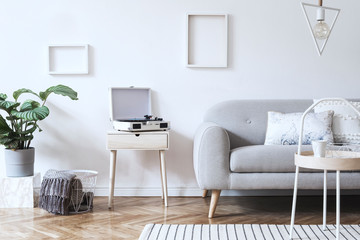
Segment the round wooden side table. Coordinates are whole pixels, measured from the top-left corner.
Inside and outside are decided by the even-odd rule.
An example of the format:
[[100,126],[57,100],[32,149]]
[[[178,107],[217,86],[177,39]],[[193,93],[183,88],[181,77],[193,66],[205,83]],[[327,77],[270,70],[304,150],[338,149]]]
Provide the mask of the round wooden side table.
[[323,201],[324,199],[323,208],[323,230],[326,230],[326,216],[327,180],[327,171],[332,170],[336,171],[336,239],[339,240],[340,232],[340,171],[345,170],[360,170],[360,152],[346,151],[335,150],[331,151],[327,151],[325,157],[314,157],[313,152],[302,152],[301,150],[303,137],[304,123],[306,115],[318,105],[322,102],[331,101],[338,101],[343,102],[345,107],[347,106],[355,112],[360,117],[360,111],[351,103],[345,99],[341,98],[325,98],[317,101],[308,108],[303,114],[301,118],[301,122],[299,134],[298,149],[297,154],[295,154],[295,162],[296,170],[295,175],[294,190],[292,208],[290,230],[289,238],[292,239],[295,216],[299,171],[299,167],[324,170],[324,192]]
[[360,152],[340,151],[326,151],[326,157],[323,158],[314,156],[312,151],[308,151],[306,152],[301,152],[301,154],[295,154],[295,162],[296,168],[294,190],[292,210],[291,218],[290,233],[290,239],[292,239],[293,227],[294,227],[295,213],[297,194],[299,167],[313,169],[325,170],[324,171],[323,210],[323,230],[326,230],[326,220],[327,198],[327,171],[332,170],[336,171],[336,239],[339,240],[340,230],[340,171],[356,170],[360,170]]

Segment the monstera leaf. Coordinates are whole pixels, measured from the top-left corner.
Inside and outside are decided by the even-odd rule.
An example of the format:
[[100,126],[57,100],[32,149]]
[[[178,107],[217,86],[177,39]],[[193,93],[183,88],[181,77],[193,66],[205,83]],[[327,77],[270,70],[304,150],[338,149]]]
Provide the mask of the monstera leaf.
[[16,91],[13,93],[13,97],[15,100],[16,102],[17,100],[21,94],[26,93],[30,93],[34,95],[35,95],[40,98],[40,96],[36,93],[29,89],[21,88],[23,89],[20,89]]
[[72,89],[69,87],[62,85],[58,85],[49,88],[44,92],[40,92],[40,97],[43,101],[47,101],[46,100],[51,93],[52,93],[69,97],[70,98],[73,100],[78,100],[77,96],[77,92],[76,92]]
[[40,106],[42,107],[37,107],[33,109],[22,111],[23,112],[14,110],[10,113],[13,115],[18,118],[22,119],[26,121],[37,121],[45,119],[49,114],[49,109],[45,106]]

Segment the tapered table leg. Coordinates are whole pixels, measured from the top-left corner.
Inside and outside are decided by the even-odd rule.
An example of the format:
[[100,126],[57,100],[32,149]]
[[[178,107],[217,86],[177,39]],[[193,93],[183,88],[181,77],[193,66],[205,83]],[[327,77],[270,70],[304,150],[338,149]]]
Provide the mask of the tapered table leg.
[[160,170],[161,182],[162,193],[161,198],[164,199],[164,190],[163,175],[163,171],[161,161],[161,151],[159,151],[160,166]]
[[162,185],[164,201],[166,208],[168,205],[168,199],[167,182],[166,168],[165,157],[165,152],[164,150],[160,150],[159,153],[160,156],[161,172]]
[[323,198],[323,229],[324,231],[326,230],[326,226],[327,210],[327,170],[324,170],[324,181]]
[[114,189],[115,179],[116,161],[116,157],[117,151],[115,150],[111,150],[110,153],[110,169],[109,190],[108,207],[109,209],[112,208],[113,203]]
[[294,228],[295,214],[296,207],[297,193],[298,182],[299,168],[300,167],[296,166],[295,180],[294,185],[293,201],[292,205],[291,222],[290,228],[289,233],[290,231],[289,239],[292,239],[293,229]]
[[338,169],[336,172],[336,239],[339,240],[340,238],[340,172]]

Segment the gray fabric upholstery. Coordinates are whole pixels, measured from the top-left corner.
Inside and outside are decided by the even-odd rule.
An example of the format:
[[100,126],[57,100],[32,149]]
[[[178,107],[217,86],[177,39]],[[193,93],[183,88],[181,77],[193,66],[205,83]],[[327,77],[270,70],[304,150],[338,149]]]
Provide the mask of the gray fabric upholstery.
[[[231,185],[229,189],[246,190],[271,189],[293,189],[294,183],[295,173],[232,173],[230,176],[231,181]],[[299,176],[298,189],[306,189],[310,190],[323,189],[323,173],[302,173],[300,170]],[[360,172],[341,172],[340,179],[341,179],[340,183],[341,189],[360,189]],[[327,176],[328,177],[327,181],[328,189],[335,189],[336,183],[336,176],[335,172],[329,172]]]
[[[292,189],[294,182],[294,152],[296,152],[296,146],[263,146],[265,138],[268,111],[276,111],[288,113],[293,112],[303,112],[312,104],[313,100],[234,100],[217,104],[206,112],[203,122],[196,132],[194,139],[193,161],[196,178],[201,189],[216,189],[220,190],[231,189]],[[299,178],[299,189],[323,189],[323,173],[306,172],[301,168]],[[360,185],[360,172],[341,172],[341,189],[358,189]],[[335,188],[335,173],[328,173],[328,188]],[[304,146],[304,150],[310,146]]]
[[[254,145],[250,146],[246,146],[233,149],[230,153],[230,170],[233,172],[246,173],[246,172],[250,173],[279,172],[279,173],[286,172],[295,172],[294,155],[297,151],[297,145]],[[302,147],[303,150],[308,151],[312,149],[311,145],[306,145]],[[305,169],[302,171],[309,171],[313,172],[317,170]]]
[[194,141],[193,162],[198,184],[203,189],[229,189],[230,185],[229,157],[230,147],[229,139],[226,131],[214,123],[203,123],[197,131]]
[[204,117],[204,122],[213,122],[224,128],[229,134],[231,149],[242,146],[255,145],[260,145],[264,144],[267,124],[267,111],[277,111],[286,113],[299,112],[303,112],[314,102],[311,100],[231,100],[233,101],[228,101],[217,104],[208,110]]

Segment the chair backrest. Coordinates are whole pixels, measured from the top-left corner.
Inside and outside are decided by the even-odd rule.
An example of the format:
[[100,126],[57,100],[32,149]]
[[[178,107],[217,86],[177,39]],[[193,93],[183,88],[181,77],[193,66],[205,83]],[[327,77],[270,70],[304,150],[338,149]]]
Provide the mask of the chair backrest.
[[267,125],[267,111],[276,111],[285,113],[300,112],[304,112],[313,102],[313,100],[233,100],[219,103],[215,105],[207,111],[204,117],[204,122],[214,122],[227,130],[230,138],[231,149],[242,146],[255,145],[260,145],[264,144]]

